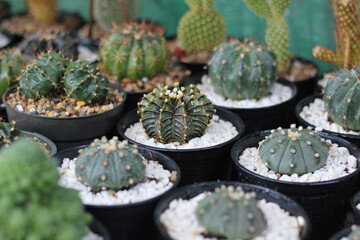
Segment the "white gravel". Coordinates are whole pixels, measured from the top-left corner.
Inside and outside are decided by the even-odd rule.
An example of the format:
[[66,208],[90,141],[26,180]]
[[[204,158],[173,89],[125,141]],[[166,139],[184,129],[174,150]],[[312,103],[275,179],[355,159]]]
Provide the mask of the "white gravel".
[[217,145],[225,142],[235,137],[238,133],[235,127],[229,122],[219,119],[220,116],[214,115],[205,133],[202,137],[193,138],[187,143],[180,145],[177,142],[166,144],[161,143],[152,138],[147,135],[140,122],[136,123],[132,125],[126,130],[124,134],[129,138],[139,143],[146,145],[160,148],[173,149],[190,149],[208,147]]
[[325,107],[324,102],[323,100],[319,98],[315,98],[314,102],[309,104],[308,106],[304,106],[301,112],[300,111],[300,115],[304,120],[313,125],[317,127],[316,128],[315,130],[319,131],[326,130],[334,132],[341,133],[356,135],[360,135],[360,132],[350,131],[352,130],[349,131],[345,129],[340,125],[336,123],[331,123],[328,119],[328,113]]
[[100,59],[99,55],[95,52],[91,51],[89,48],[79,45],[78,48],[79,55],[78,58],[82,60],[86,60],[92,62]]
[[81,199],[84,204],[95,205],[117,205],[133,203],[143,201],[157,196],[168,190],[173,186],[173,182],[171,182],[176,173],[164,169],[162,165],[157,162],[152,161],[148,161],[145,171],[146,175],[146,181],[136,185],[127,190],[120,190],[113,195],[107,191],[101,191],[97,193],[93,193],[90,187],[83,184],[78,181],[75,174],[75,164],[76,158],[72,160],[65,158],[61,166],[58,170],[61,176],[59,182],[61,186],[77,190]]
[[263,97],[258,100],[253,100],[255,99],[249,100],[248,99],[242,100],[236,100],[226,99],[220,94],[216,93],[210,79],[206,74],[202,78],[202,83],[195,86],[200,89],[210,100],[212,100],[215,105],[227,107],[242,108],[260,108],[275,105],[286,101],[290,99],[293,94],[291,88],[287,86],[277,83],[275,83],[268,96]]
[[246,168],[256,173],[269,178],[273,179],[277,179],[282,181],[297,182],[317,182],[326,181],[338,178],[343,177],[353,172],[357,169],[357,161],[356,157],[350,154],[347,148],[343,147],[339,147],[337,144],[333,143],[329,140],[325,141],[330,144],[330,148],[326,164],[321,168],[313,172],[301,175],[295,174],[290,175],[284,174],[277,174],[272,170],[267,167],[261,159],[258,148],[254,147],[250,148],[246,148],[243,153],[239,158],[239,163]]
[[7,36],[1,33],[0,34],[0,48],[1,48],[7,45],[10,41],[8,37],[5,37]]
[[103,240],[104,238],[92,232],[88,232],[90,233],[86,236],[81,239],[83,240]]
[[329,73],[325,73],[323,77],[323,78],[318,81],[318,85],[319,85],[324,88],[325,88],[327,83],[329,79],[333,78],[335,76],[335,72],[331,72]]
[[[199,202],[206,196],[206,193],[202,193],[189,200],[177,199],[170,201],[169,208],[162,213],[160,217],[160,220],[171,237],[177,240],[215,240],[218,238],[206,238],[201,234],[205,232],[205,228],[200,225],[196,217],[195,212]],[[264,200],[259,200],[259,207],[263,212],[267,220],[267,229],[259,236],[252,240],[288,240],[299,239],[300,232],[305,223],[304,217],[298,216],[300,217],[291,216],[276,203],[268,202]]]

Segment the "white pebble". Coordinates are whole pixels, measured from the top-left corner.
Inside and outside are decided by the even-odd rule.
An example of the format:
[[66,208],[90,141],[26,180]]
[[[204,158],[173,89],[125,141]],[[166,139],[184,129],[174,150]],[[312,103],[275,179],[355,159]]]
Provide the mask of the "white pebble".
[[24,110],[22,106],[23,105],[16,105],[16,109],[19,111],[23,112]]

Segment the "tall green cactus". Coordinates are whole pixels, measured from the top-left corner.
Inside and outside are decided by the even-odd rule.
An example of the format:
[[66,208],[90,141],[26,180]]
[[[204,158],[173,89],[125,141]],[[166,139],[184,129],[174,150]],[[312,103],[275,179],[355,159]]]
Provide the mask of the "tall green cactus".
[[284,75],[289,72],[290,68],[289,41],[288,37],[289,33],[288,27],[285,19],[284,15],[290,4],[290,0],[244,0],[245,2],[252,11],[259,16],[266,19],[267,23],[266,36],[266,41],[276,56],[278,61],[278,71],[280,75]]

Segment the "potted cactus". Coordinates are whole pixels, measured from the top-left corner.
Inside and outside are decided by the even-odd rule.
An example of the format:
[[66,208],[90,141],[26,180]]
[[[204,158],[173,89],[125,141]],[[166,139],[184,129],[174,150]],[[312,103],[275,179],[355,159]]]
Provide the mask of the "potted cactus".
[[56,0],[26,0],[27,6],[31,15],[33,16],[35,20],[40,21],[51,23],[55,21],[56,9]]

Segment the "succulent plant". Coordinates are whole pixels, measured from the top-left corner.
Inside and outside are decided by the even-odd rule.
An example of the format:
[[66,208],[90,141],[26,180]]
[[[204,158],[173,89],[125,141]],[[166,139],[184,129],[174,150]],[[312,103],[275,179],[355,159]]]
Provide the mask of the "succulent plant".
[[178,39],[183,49],[187,52],[193,52],[205,50],[211,51],[212,49],[223,41],[226,35],[226,30],[225,21],[221,14],[214,9],[214,0],[187,0],[185,1],[190,8],[190,10],[185,13],[180,20],[177,31]]
[[19,129],[15,128],[15,122],[2,122],[1,120],[0,125],[0,147],[7,146],[14,141],[20,139],[18,138],[22,135]]
[[343,239],[350,240],[359,240],[360,238],[360,227],[357,225],[352,225],[351,227],[351,231],[349,235],[345,238]]
[[271,89],[276,80],[277,75],[276,62],[276,57],[266,46],[247,39],[244,42],[234,41],[230,43],[222,43],[215,49],[209,64],[209,75],[216,92],[227,98],[238,100],[247,99],[258,99],[267,94]]
[[163,36],[161,36],[157,33],[153,32],[144,24],[129,24],[120,29],[115,28],[109,36],[102,40],[99,52],[104,68],[110,73],[120,79],[125,78],[125,77],[133,80],[137,80],[143,77],[151,77],[157,73],[163,71],[165,67],[167,51],[166,48],[166,42]]
[[150,93],[144,96],[138,103],[138,113],[140,117],[140,121],[148,136],[157,140],[163,143],[177,142],[182,144],[193,138],[202,136],[205,132],[215,112],[212,102],[201,92],[195,86],[191,85],[188,87],[180,87],[176,84],[175,87],[169,88],[167,86],[163,88],[156,88]]
[[53,90],[58,89],[61,81],[62,77],[67,61],[61,53],[58,53],[50,51],[42,54],[23,70],[19,78],[19,85],[21,93],[23,94],[25,98],[36,99],[42,97],[49,97]]
[[245,193],[240,187],[236,188],[232,186],[223,186],[220,188],[216,188],[214,192],[208,194],[204,199],[200,201],[195,211],[196,216],[200,224],[205,227],[206,233],[213,237],[222,237],[230,239],[251,239],[261,234],[266,229],[267,223],[263,213],[258,204],[258,200],[254,197],[256,196],[254,192],[250,193]]
[[56,0],[26,0],[27,4],[29,10],[31,15],[37,20],[40,21],[51,22],[55,21],[56,9]]
[[266,137],[264,141],[259,143],[260,147],[259,148],[260,157],[266,166],[277,173],[284,174],[291,174],[295,173],[300,175],[312,172],[324,166],[328,157],[329,147],[325,141],[325,139],[320,137],[316,132],[311,130],[311,126],[305,129],[300,126],[297,129],[295,124],[292,124],[290,129],[283,129],[280,127],[276,130],[272,130],[270,135]]
[[109,80],[106,75],[101,74],[99,68],[94,67],[88,61],[84,60],[78,60],[76,61],[70,61],[65,71],[65,74],[63,78],[63,82],[67,96],[83,101],[92,102],[103,100],[107,95],[109,83]]
[[360,130],[360,116],[359,112],[360,104],[360,100],[358,94],[360,91],[360,67],[355,66],[352,70],[344,69],[339,70],[336,74],[335,77],[329,80],[325,88],[323,98],[325,105],[325,107],[328,112],[331,119],[336,123],[342,126],[346,129],[356,130]]
[[91,143],[89,147],[81,150],[76,162],[75,172],[77,177],[80,182],[90,187],[93,192],[97,192],[101,190],[111,190],[116,191],[133,186],[144,180],[145,174],[145,166],[146,164],[143,158],[139,153],[136,145],[131,145],[126,141],[118,141],[117,136],[108,141],[104,136],[101,140],[98,139]]

